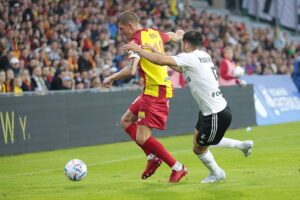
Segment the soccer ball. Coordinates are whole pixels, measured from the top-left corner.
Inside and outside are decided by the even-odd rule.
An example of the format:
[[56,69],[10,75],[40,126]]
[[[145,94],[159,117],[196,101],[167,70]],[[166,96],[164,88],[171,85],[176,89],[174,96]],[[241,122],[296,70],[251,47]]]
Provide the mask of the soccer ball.
[[242,67],[238,66],[237,65],[233,71],[233,74],[234,76],[239,78],[240,77],[244,76],[245,72],[245,71]]
[[66,177],[71,180],[74,181],[79,181],[83,179],[87,174],[87,169],[86,164],[82,161],[78,159],[72,159],[66,164],[64,169]]

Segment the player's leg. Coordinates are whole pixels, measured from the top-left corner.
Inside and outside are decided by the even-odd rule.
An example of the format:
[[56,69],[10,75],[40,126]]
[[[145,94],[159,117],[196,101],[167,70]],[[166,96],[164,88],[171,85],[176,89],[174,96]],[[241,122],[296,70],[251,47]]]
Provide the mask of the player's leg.
[[200,182],[203,183],[208,183],[220,181],[225,179],[225,172],[220,168],[215,160],[213,155],[209,150],[207,146],[200,146],[197,141],[197,139],[199,132],[197,129],[195,129],[194,134],[194,143],[193,150],[196,155],[200,160],[208,169],[210,172],[209,176]]
[[212,145],[209,147],[214,147],[231,148],[235,148],[241,150],[246,157],[250,155],[251,153],[251,149],[253,148],[254,144],[255,143],[251,140],[249,140],[241,141],[237,140],[223,137],[221,141],[217,144],[216,145]]
[[231,112],[231,111],[229,107],[226,107],[224,110],[216,115],[218,122],[219,120],[218,128],[217,126],[219,133],[220,131],[219,138],[216,137],[217,141],[219,139],[221,139],[220,142],[210,145],[210,147],[215,147],[232,148],[236,148],[241,150],[246,157],[250,155],[251,153],[251,148],[254,146],[253,141],[249,140],[243,141],[236,140],[228,138],[222,137],[221,136],[223,132],[225,133],[231,122],[231,117],[232,119]]
[[123,128],[128,134],[132,139],[132,140],[136,141],[137,124],[136,126],[135,122],[137,121],[137,116],[134,114],[132,112],[129,108],[123,115],[121,118],[120,123],[120,124]]
[[170,178],[169,182],[178,182],[181,178],[187,174],[187,168],[182,165],[181,163],[177,162],[175,158],[170,154],[160,142],[151,136],[153,128],[164,130],[166,128],[166,124],[168,116],[169,109],[168,105],[169,99],[165,98],[156,97],[145,95],[141,97],[140,105],[140,109],[138,115],[139,118],[137,122],[138,126],[138,132],[137,134],[138,142],[145,148],[168,164],[173,170]]
[[[141,176],[142,179],[145,179],[149,177],[154,174],[157,168],[161,165],[162,161],[162,160],[153,154],[147,149],[142,147],[137,141],[137,124],[134,122],[136,122],[138,118],[137,115],[133,114],[131,110],[129,108],[122,117],[120,123],[121,125],[128,134],[140,147],[143,150],[147,157],[147,164],[145,169]],[[135,109],[131,104],[131,109],[135,110],[133,109]]]
[[137,137],[137,141],[143,148],[147,149],[152,153],[161,159],[172,168],[172,173],[169,181],[170,183],[177,182],[184,176],[187,174],[187,168],[185,167],[172,156],[166,149],[158,140],[151,136],[152,132],[152,128],[149,127],[144,125],[138,125]]
[[225,172],[219,167],[214,159],[213,155],[211,153],[207,148],[208,146],[217,144],[220,142],[224,135],[231,122],[231,118],[232,118],[230,110],[227,106],[224,110],[218,113],[207,116],[203,116],[201,112],[199,112],[198,121],[196,125],[196,129],[194,133],[194,152],[202,162],[211,172],[209,176],[202,181],[202,183],[207,183],[214,182],[225,179]]
[[[120,124],[123,128],[128,134],[132,139],[132,140],[136,142],[137,125],[136,122],[138,118],[139,117],[137,117],[140,104],[140,96],[134,100],[134,101],[129,107],[129,108],[124,114],[121,118],[120,123]],[[148,160],[150,160],[154,159],[155,160],[155,164],[161,164],[161,161],[158,159],[150,152],[145,149],[144,149],[139,145],[142,149],[146,155]]]

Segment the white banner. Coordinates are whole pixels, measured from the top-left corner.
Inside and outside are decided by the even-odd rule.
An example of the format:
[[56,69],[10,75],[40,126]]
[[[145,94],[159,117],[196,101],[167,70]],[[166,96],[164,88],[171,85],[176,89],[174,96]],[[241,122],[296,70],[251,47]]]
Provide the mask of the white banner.
[[[295,29],[296,29],[300,12],[300,0],[243,0],[243,2],[242,7],[248,10],[249,15],[257,16],[257,11],[260,18],[271,22],[272,20],[276,18],[276,15],[278,15],[278,20],[279,24],[288,28]],[[298,23],[298,27],[300,28],[300,26]],[[277,6],[277,11],[276,9]]]

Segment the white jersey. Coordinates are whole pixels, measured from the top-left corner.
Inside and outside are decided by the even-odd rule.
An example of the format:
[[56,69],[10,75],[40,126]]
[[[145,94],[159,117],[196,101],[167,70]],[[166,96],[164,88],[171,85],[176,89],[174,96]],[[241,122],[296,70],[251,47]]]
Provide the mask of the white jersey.
[[216,69],[213,64],[210,55],[203,51],[199,50],[194,51],[189,53],[183,53],[171,57],[174,59],[178,66],[182,68],[186,81],[190,88],[192,95],[197,102],[202,113],[205,116],[220,112],[226,107],[227,103],[223,97],[221,92],[219,88],[218,78]]

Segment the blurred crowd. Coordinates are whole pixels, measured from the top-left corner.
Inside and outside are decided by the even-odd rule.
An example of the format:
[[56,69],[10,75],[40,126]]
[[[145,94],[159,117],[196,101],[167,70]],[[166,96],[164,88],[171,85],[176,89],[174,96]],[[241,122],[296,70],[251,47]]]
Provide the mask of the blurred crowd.
[[[266,28],[255,28],[250,30],[243,24],[231,21],[228,15],[224,17],[214,14],[209,14],[205,11],[199,12],[192,7],[179,0],[67,0],[0,0],[0,92],[38,91],[76,89],[103,88],[102,82],[104,78],[119,71],[127,65],[126,52],[122,51],[122,46],[126,40],[117,34],[116,17],[125,10],[135,11],[140,18],[142,27],[153,27],[165,32],[174,31],[178,29],[189,30],[196,29],[204,35],[204,47],[212,57],[215,65],[219,67],[224,55],[224,48],[229,45],[234,51],[232,60],[238,65],[243,67],[248,75],[255,74],[265,75],[270,74],[292,74],[294,68],[293,64],[300,50],[299,44],[290,40],[289,35],[281,32],[279,28],[273,30]],[[124,80],[120,80],[113,83],[113,87],[139,88],[143,82],[138,75]],[[181,87],[185,85],[182,77],[170,69],[169,74],[175,87]],[[166,44],[166,51],[169,55],[178,53],[180,49],[180,43]]]

